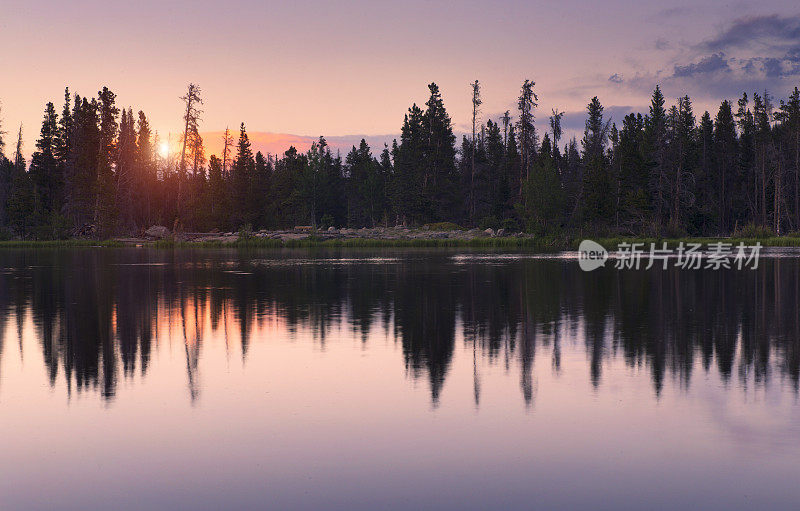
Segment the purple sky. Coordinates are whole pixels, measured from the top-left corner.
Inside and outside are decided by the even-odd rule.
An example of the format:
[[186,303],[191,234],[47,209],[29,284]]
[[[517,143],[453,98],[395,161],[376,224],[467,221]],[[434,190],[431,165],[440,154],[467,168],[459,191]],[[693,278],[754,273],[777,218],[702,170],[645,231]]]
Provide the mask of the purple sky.
[[2,0],[0,7],[0,47],[2,120],[8,147],[20,123],[24,123],[26,154],[33,150],[46,100],[53,100],[60,109],[65,84],[82,95],[93,95],[105,84],[118,94],[118,104],[144,110],[163,138],[180,130],[181,96],[190,80],[201,85],[205,102],[202,129],[211,133],[245,122],[249,131],[336,137],[337,144],[348,145],[364,133],[373,143],[399,131],[404,113],[412,102],[425,103],[428,82],[437,81],[458,130],[467,130],[471,113],[469,83],[478,78],[483,85],[483,120],[513,109],[523,79],[534,79],[541,103],[537,113],[541,129],[553,107],[566,111],[565,124],[571,133],[582,128],[586,103],[595,94],[617,122],[627,111],[645,108],[652,88],[659,82],[669,100],[686,93],[693,98],[698,116],[707,107],[714,114],[720,100],[767,87],[779,99],[800,82],[800,6],[794,1],[728,2],[563,1],[559,2],[485,1],[394,2],[364,1],[259,2],[246,0],[210,1],[195,0],[122,2],[90,0],[57,1]]

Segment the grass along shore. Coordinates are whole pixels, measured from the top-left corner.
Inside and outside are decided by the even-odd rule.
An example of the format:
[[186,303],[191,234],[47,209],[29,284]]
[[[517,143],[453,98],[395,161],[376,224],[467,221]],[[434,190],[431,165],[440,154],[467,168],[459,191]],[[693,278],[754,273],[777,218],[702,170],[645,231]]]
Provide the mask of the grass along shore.
[[147,247],[167,249],[178,248],[395,248],[460,248],[523,250],[539,252],[551,252],[575,250],[583,239],[592,239],[612,252],[622,243],[641,243],[646,251],[653,242],[659,247],[665,242],[671,249],[682,243],[699,243],[704,245],[717,242],[751,245],[759,243],[764,247],[800,247],[800,235],[752,237],[692,237],[670,238],[646,237],[598,237],[582,235],[536,236],[518,233],[507,235],[500,233],[472,230],[456,230],[444,231],[399,229],[349,230],[333,231],[267,231],[235,233],[183,233],[157,240],[145,238],[118,238],[106,240],[84,239],[49,240],[12,240],[0,241],[0,248],[50,248]]

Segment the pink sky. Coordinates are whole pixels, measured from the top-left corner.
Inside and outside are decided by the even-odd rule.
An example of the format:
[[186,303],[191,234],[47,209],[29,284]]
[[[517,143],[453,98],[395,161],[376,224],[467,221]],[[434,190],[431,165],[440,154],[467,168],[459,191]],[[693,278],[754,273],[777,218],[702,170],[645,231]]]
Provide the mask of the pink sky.
[[467,131],[471,113],[469,84],[477,78],[483,85],[482,121],[508,110],[513,110],[520,85],[526,77],[535,81],[541,104],[537,112],[540,129],[544,129],[552,107],[565,111],[568,134],[581,129],[585,104],[596,94],[617,122],[626,111],[644,108],[654,84],[661,83],[669,100],[685,93],[693,97],[698,115],[707,107],[714,112],[722,98],[769,87],[779,99],[800,82],[799,10],[793,1],[769,0],[760,3],[696,1],[655,2],[566,0],[556,3],[507,0],[496,2],[410,0],[406,2],[312,1],[288,3],[235,0],[221,2],[179,0],[174,2],[77,0],[73,2],[6,0],[0,8],[0,59],[4,72],[0,85],[0,101],[8,151],[20,122],[24,125],[26,153],[33,151],[45,102],[52,99],[60,110],[65,84],[80,95],[93,95],[105,84],[118,94],[118,105],[145,110],[162,139],[180,133],[181,97],[189,81],[201,85],[204,99],[202,131],[217,132],[245,122],[250,133],[294,134],[310,138],[348,136],[344,145],[365,135],[397,134],[409,105],[427,101],[427,84],[436,80],[458,131]]

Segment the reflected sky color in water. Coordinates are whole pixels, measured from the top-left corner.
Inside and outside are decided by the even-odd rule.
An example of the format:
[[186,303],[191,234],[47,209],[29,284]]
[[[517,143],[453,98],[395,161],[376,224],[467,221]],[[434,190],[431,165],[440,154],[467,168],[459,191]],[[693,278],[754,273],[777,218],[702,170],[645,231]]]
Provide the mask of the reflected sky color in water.
[[798,387],[800,371],[800,258],[765,258],[756,272],[579,270],[576,261],[562,258],[474,257],[462,251],[241,252],[214,250],[85,249],[0,252],[0,429],[0,499],[3,509],[316,509],[445,508],[741,509],[788,508],[800,501],[795,471],[800,461]]

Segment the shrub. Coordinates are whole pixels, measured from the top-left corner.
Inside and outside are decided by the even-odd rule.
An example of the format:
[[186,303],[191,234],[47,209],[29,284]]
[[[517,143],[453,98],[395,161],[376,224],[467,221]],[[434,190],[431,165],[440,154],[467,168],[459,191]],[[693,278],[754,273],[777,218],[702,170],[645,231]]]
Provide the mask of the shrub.
[[505,218],[501,223],[502,228],[509,232],[520,232],[520,227],[518,223],[515,219],[511,218]]
[[238,232],[238,237],[239,241],[250,240],[254,238],[253,233],[252,224],[246,224],[241,226]]
[[493,215],[488,215],[490,216],[483,217],[480,221],[478,226],[481,230],[485,230],[490,228],[495,230],[500,227],[500,223],[498,219]]
[[435,231],[447,231],[462,230],[462,227],[454,223],[450,222],[439,222],[435,223],[425,224],[422,229],[424,229]]
[[775,236],[775,233],[769,228],[750,223],[734,231],[734,237],[741,238],[767,238]]
[[333,226],[334,222],[334,217],[333,219],[332,215],[326,213],[322,216],[320,221],[320,225],[322,229],[327,229],[332,226]]

